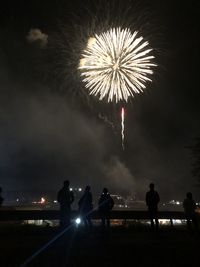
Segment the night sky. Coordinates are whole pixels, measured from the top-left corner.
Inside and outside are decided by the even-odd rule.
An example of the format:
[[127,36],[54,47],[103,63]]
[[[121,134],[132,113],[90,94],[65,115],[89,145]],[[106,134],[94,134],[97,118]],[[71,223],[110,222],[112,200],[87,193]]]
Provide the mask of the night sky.
[[[50,190],[59,190],[64,179],[69,179],[72,186],[83,186],[89,183],[95,192],[100,192],[105,185],[113,193],[121,193],[136,194],[142,199],[150,182],[154,182],[163,199],[171,198],[182,199],[187,191],[193,191],[195,198],[199,199],[196,177],[192,177],[190,152],[186,147],[194,143],[196,138],[200,136],[200,126],[199,122],[200,110],[199,100],[200,96],[199,86],[200,8],[198,1],[135,1],[45,1],[31,0],[27,1],[6,1],[0,8],[0,148],[0,184],[5,191],[13,190],[42,192]],[[153,48],[158,66],[153,77],[153,82],[147,84],[147,90],[127,103],[109,104],[89,95],[81,82],[77,67],[80,56],[89,36],[95,32],[100,32],[111,26],[120,26],[138,30],[142,36],[148,40]],[[125,129],[125,151],[121,149],[120,122],[120,109],[123,104],[126,108]]]

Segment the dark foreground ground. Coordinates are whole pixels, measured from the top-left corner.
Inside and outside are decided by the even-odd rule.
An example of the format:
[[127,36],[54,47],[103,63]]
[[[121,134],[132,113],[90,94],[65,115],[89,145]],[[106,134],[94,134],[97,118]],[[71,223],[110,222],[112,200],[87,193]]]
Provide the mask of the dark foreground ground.
[[[110,233],[102,233],[98,227],[94,228],[90,233],[86,233],[82,230],[74,230],[70,233],[66,233],[39,255],[30,262],[27,266],[34,267],[49,267],[53,266],[58,267],[66,267],[101,266],[105,267],[110,266],[157,266],[167,267],[176,266],[200,266],[200,259],[199,255],[200,247],[200,240],[199,236],[187,232],[185,228],[178,226],[173,229],[169,226],[161,227],[159,233],[152,233],[147,226],[141,225],[128,226],[130,227],[112,226]],[[13,224],[4,224],[0,223],[0,267],[10,267],[19,266],[35,252],[51,239],[59,233],[58,228],[29,226],[29,225],[24,226]]]

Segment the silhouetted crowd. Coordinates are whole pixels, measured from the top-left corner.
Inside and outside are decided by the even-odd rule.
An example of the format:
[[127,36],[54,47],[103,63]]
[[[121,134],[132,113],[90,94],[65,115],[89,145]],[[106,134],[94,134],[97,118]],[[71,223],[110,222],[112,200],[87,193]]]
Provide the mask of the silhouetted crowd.
[[[73,191],[70,191],[69,184],[69,180],[65,180],[63,186],[63,188],[58,192],[57,199],[60,204],[60,227],[66,227],[70,225],[71,205],[74,200],[74,196]],[[152,230],[158,231],[159,226],[158,213],[158,205],[160,201],[160,197],[157,191],[154,189],[155,187],[153,183],[150,183],[149,190],[146,194],[146,204],[148,208],[149,218],[151,222],[151,226]],[[91,191],[91,186],[87,185],[83,194],[78,202],[79,209],[79,213],[83,221],[86,228],[91,228],[92,226],[91,215],[93,211],[93,199]],[[101,224],[103,229],[110,227],[110,217],[111,211],[114,206],[114,202],[112,198],[109,193],[107,188],[104,188],[102,192],[98,201],[98,207],[97,207],[101,220]],[[187,223],[188,229],[192,230],[191,229],[191,221],[196,229],[198,228],[198,222],[195,210],[197,208],[191,192],[186,193],[186,199],[184,199],[183,206]]]
[[[60,225],[63,229],[63,227],[67,227],[70,225],[71,209],[71,204],[72,204],[74,200],[74,196],[73,191],[70,191],[69,185],[69,181],[68,180],[64,181],[63,186],[59,191],[57,195],[57,199],[60,205]],[[93,211],[93,199],[90,186],[88,185],[87,185],[83,194],[78,202],[79,209],[79,213],[83,221],[86,228],[91,228],[92,226],[91,215]],[[98,210],[101,218],[102,224],[102,228],[106,229],[105,228],[105,227],[109,228],[110,226],[110,213],[114,205],[114,202],[112,198],[109,193],[107,188],[104,188],[98,202]]]
[[[71,205],[74,201],[74,195],[73,191],[71,191],[69,186],[70,184],[68,180],[63,182],[63,186],[58,192],[57,196],[57,200],[60,205],[60,224],[61,228],[65,228],[69,226],[71,222]],[[82,219],[85,226],[88,229],[92,227],[92,223],[91,216],[94,209],[93,204],[93,199],[91,191],[91,186],[87,185],[83,194],[78,202],[79,214]],[[111,211],[114,206],[114,201],[109,193],[107,188],[103,188],[103,190],[98,201],[98,207],[97,207],[101,220],[101,224],[103,229],[109,229],[110,225],[110,219]],[[153,183],[150,183],[149,190],[146,194],[146,204],[148,208],[149,218],[151,222],[151,226],[152,230],[158,230],[159,226],[158,213],[158,205],[160,201],[160,197],[158,193],[154,188],[155,187]],[[188,192],[183,202],[183,206],[188,229],[191,230],[193,225],[196,231],[198,229],[198,220],[196,211],[197,207],[191,192]],[[0,207],[2,206],[4,199],[2,196],[2,189],[0,186]]]

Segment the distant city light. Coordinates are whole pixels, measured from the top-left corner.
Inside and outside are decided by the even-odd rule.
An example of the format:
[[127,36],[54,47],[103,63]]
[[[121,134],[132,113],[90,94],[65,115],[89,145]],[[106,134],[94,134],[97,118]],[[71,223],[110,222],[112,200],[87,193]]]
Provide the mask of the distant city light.
[[72,191],[76,191],[81,192],[82,190],[82,188],[81,187],[77,188],[76,187],[74,188],[70,187],[70,189],[68,190]]
[[170,224],[170,219],[159,219],[159,223],[165,225]]
[[46,199],[43,197],[41,197],[39,201],[32,201],[32,204],[42,204],[46,203]]
[[55,203],[58,203],[58,201],[56,200],[52,201]]
[[180,201],[172,200],[168,202],[171,204],[176,205],[181,205],[183,203]]
[[182,224],[182,220],[183,222],[184,220],[177,219],[173,219],[173,224]]
[[46,202],[46,201],[44,197],[41,197],[40,203],[43,204]]

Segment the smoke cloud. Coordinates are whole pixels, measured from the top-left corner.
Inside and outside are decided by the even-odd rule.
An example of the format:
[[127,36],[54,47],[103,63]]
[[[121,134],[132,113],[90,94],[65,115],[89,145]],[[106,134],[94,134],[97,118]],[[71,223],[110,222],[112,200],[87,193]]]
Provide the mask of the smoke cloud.
[[105,174],[106,180],[110,182],[113,189],[114,190],[116,190],[116,192],[123,192],[127,194],[131,194],[135,193],[135,189],[136,183],[134,176],[132,175],[130,171],[124,163],[120,161],[118,157],[113,155],[107,165],[103,167]]
[[48,42],[48,35],[44,33],[39,29],[35,28],[36,29],[31,29],[27,35],[26,38],[29,43],[36,43],[42,48],[46,47],[46,46]]

